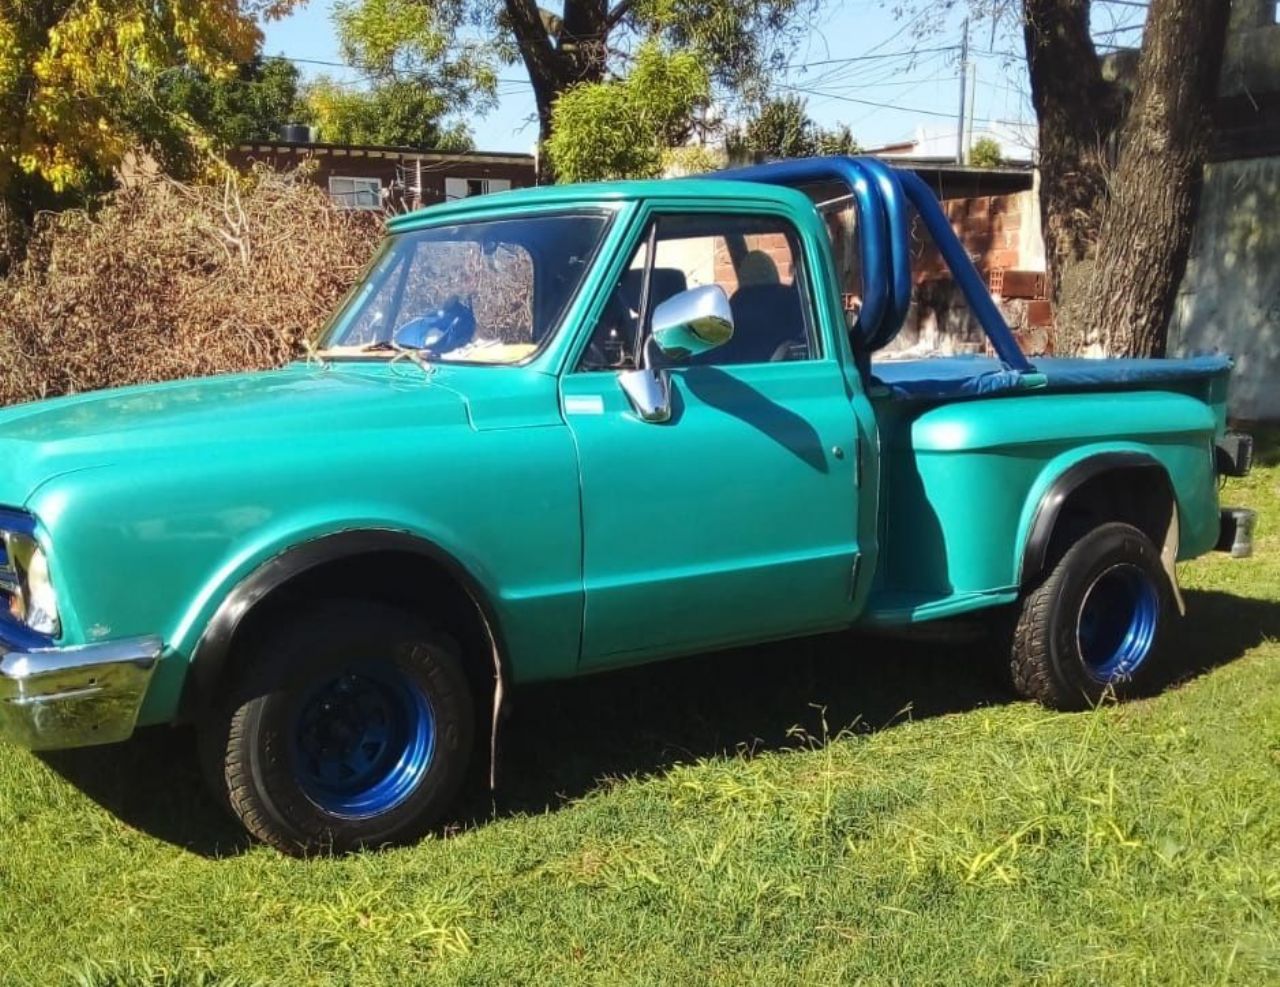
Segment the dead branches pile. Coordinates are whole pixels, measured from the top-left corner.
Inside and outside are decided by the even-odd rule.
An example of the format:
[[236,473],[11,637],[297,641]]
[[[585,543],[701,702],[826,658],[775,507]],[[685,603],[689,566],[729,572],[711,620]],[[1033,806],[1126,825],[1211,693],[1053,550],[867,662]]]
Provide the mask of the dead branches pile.
[[299,354],[303,340],[313,336],[357,277],[381,234],[380,216],[335,210],[321,189],[297,177],[261,171],[246,187],[190,187],[162,179],[120,192],[92,215],[75,210],[41,218],[24,259],[0,284],[0,405],[110,386],[280,365]]

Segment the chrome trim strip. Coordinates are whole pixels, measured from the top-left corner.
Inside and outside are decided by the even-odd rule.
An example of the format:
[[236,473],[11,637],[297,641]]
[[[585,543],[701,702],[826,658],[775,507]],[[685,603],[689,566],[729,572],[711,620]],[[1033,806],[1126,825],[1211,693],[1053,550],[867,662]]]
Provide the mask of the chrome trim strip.
[[149,636],[75,647],[9,650],[0,655],[0,739],[32,749],[49,749],[109,743],[125,739],[132,734],[143,699],[163,649],[161,638]]

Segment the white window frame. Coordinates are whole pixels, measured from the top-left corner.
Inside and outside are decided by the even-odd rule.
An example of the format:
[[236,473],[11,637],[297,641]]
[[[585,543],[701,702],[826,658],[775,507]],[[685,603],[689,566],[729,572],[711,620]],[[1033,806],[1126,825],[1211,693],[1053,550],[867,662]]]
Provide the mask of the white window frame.
[[[330,198],[337,208],[361,211],[380,211],[383,207],[383,188],[381,179],[375,177],[331,175],[328,180]],[[335,191],[335,182],[351,182],[351,191]],[[372,204],[361,201],[361,196],[374,193],[377,201]]]
[[445,201],[457,201],[464,198],[473,197],[469,192],[462,195],[450,195],[449,188],[451,183],[461,183],[466,189],[471,182],[479,182],[481,190],[477,195],[489,194],[492,192],[507,191],[511,189],[512,183],[510,179],[478,178],[463,176],[452,175],[445,178]]

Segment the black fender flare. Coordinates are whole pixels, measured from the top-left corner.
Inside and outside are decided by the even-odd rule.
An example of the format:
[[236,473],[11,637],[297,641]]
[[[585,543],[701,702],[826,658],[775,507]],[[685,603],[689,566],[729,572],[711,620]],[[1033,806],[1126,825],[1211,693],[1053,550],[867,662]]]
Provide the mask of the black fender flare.
[[1018,584],[1024,587],[1044,570],[1053,533],[1063,506],[1074,492],[1090,480],[1109,472],[1124,469],[1152,470],[1160,475],[1172,499],[1173,489],[1164,466],[1153,456],[1147,453],[1128,451],[1114,451],[1094,454],[1071,465],[1054,479],[1039,501],[1023,549]]
[[180,702],[180,720],[197,719],[201,702],[215,694],[226,672],[231,655],[231,644],[239,627],[259,603],[292,579],[320,565],[375,552],[410,553],[440,566],[459,583],[476,607],[490,647],[495,679],[493,711],[495,730],[508,679],[507,652],[500,625],[488,595],[470,571],[452,555],[434,543],[409,532],[392,529],[352,529],[303,541],[267,560],[241,580],[223,600],[205,628],[192,653]]

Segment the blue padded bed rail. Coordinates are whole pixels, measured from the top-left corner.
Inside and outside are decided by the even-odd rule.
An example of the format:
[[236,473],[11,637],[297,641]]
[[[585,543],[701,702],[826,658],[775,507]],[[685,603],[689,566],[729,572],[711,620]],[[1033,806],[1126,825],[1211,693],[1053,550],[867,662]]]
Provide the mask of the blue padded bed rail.
[[997,359],[977,356],[875,361],[871,367],[873,381],[883,386],[891,397],[902,400],[929,401],[1030,389],[1062,390],[1138,388],[1204,378],[1229,371],[1232,365],[1230,357],[1223,355],[1207,355],[1178,359],[1110,359],[1058,358],[1037,360],[1035,371],[1027,373],[1011,369]]

